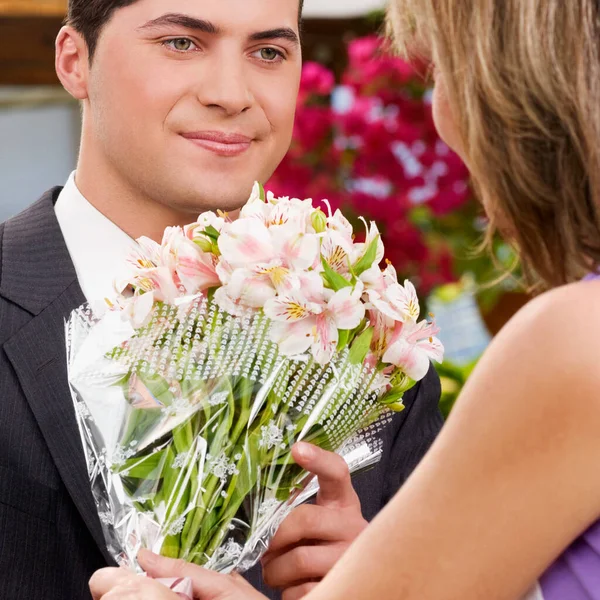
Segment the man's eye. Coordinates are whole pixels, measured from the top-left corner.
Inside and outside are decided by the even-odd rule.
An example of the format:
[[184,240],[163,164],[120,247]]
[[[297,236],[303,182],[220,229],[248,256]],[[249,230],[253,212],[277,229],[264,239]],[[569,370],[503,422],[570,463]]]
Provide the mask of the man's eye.
[[260,59],[266,62],[276,62],[284,59],[283,53],[273,48],[267,47],[266,48],[262,48],[259,52]]
[[166,40],[164,43],[165,45],[174,50],[180,52],[186,52],[196,48],[196,46],[193,41],[188,38],[174,38],[176,39]]

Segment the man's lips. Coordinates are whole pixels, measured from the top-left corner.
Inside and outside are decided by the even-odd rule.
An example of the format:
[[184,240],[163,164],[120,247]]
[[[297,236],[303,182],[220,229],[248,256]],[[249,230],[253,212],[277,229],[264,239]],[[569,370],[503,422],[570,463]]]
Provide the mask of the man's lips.
[[220,156],[231,157],[241,155],[249,149],[252,143],[253,139],[242,134],[213,131],[204,131],[200,132],[196,132],[182,133],[182,137],[190,141],[196,145]]

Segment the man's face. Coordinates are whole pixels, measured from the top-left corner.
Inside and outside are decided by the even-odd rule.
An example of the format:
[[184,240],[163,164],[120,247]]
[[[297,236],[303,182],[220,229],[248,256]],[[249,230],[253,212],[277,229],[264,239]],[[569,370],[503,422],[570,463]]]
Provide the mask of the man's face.
[[301,68],[298,22],[299,0],[140,0],[130,6],[116,11],[102,31],[90,71],[84,133],[124,181],[154,201],[194,214],[208,208],[235,209],[246,200],[255,180],[266,182],[288,150],[291,139]]

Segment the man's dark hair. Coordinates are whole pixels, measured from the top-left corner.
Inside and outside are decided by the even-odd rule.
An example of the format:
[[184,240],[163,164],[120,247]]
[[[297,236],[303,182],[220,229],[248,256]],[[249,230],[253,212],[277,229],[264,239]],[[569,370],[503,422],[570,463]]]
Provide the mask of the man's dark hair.
[[[68,7],[67,23],[70,25],[82,35],[88,47],[90,59],[91,60],[95,52],[100,33],[103,27],[110,19],[115,11],[133,4],[139,0],[69,0]],[[299,14],[302,15],[304,0],[299,0]]]

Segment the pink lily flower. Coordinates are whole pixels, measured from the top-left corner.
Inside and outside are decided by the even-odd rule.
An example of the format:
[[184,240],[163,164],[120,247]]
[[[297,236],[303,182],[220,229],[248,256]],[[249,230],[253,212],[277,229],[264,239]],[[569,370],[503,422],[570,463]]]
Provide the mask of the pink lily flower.
[[311,216],[314,211],[311,199],[303,200],[293,198],[291,199],[287,197],[277,198],[270,192],[268,192],[266,202],[257,197],[243,207],[240,214],[241,218],[246,218],[250,217],[258,220],[269,229],[288,224],[293,225],[294,229],[299,233],[315,233],[311,220]]
[[[150,293],[155,300],[171,303],[180,295],[180,282],[174,270],[163,263],[164,254],[164,247],[145,236],[137,240],[137,249],[127,258],[132,270],[132,276],[130,281],[121,286],[123,290],[129,282],[143,295]],[[145,303],[150,302],[146,298]]]
[[265,315],[273,321],[270,334],[272,340],[277,343],[282,354],[287,355],[302,354],[310,348],[314,359],[320,364],[325,364],[330,361],[337,348],[340,329],[353,329],[359,326],[365,315],[365,307],[361,300],[362,286],[358,284],[355,289],[347,287],[333,294],[329,300],[320,302],[313,302],[306,299],[300,290],[292,290],[288,295],[274,298],[266,302],[264,308]]
[[354,246],[352,240],[348,238],[338,231],[334,230],[329,230],[322,235],[321,254],[324,259],[332,270],[344,276],[349,274],[350,270],[350,266],[354,253]]
[[369,321],[374,330],[373,337],[371,343],[371,353],[377,361],[381,359],[389,345],[396,325],[396,321],[378,310],[371,309],[369,312]]
[[337,232],[345,238],[348,242],[352,242],[353,236],[353,228],[351,224],[348,220],[338,208],[334,214],[329,216],[327,220],[328,228],[333,231]]
[[409,321],[405,323],[398,323],[389,345],[382,358],[383,362],[392,364],[403,370],[411,379],[418,381],[424,378],[429,369],[430,360],[434,360],[439,363],[443,362],[444,349],[442,344],[436,336],[439,332],[439,328],[433,323],[425,321],[418,323]]
[[388,283],[384,289],[379,291],[375,289],[368,289],[367,294],[370,304],[382,313],[398,322],[416,321],[420,314],[420,308],[418,298],[415,287],[409,280],[405,280],[404,286],[398,283]]
[[216,271],[217,257],[209,252],[204,252],[197,244],[182,235],[175,238],[172,250],[174,254],[174,268],[180,282],[187,294],[191,295],[203,292],[209,289],[220,285],[220,280]]
[[315,234],[305,234],[298,230],[292,222],[269,228],[259,220],[242,219],[224,227],[219,238],[219,247],[221,258],[231,268],[231,274],[218,270],[226,290],[218,295],[222,301],[224,293],[235,303],[257,308],[263,307],[265,301],[279,293],[285,293],[298,286],[298,278],[305,275],[318,261],[319,253],[319,237]]
[[384,271],[381,270],[378,264],[374,264],[360,275],[360,279],[364,285],[366,291],[373,290],[381,296],[389,286],[398,284],[396,270],[390,262]]
[[211,252],[205,252],[196,244],[187,237],[182,227],[169,227],[165,232],[162,243],[161,268],[169,270],[171,278],[176,285],[180,296],[197,294],[221,284],[216,272],[216,258]]

